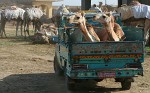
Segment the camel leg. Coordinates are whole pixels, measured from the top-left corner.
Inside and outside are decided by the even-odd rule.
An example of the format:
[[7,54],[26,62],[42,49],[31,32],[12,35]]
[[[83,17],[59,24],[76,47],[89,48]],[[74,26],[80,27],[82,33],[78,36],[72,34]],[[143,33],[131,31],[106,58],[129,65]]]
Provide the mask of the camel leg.
[[6,35],[5,28],[6,22],[5,22],[3,30],[3,32],[5,36],[6,38],[7,36]]
[[26,31],[28,35],[29,36],[30,36],[29,31],[29,27],[30,21],[27,22],[27,27]]
[[35,27],[34,32],[35,34],[37,30],[37,23],[35,19],[33,22],[34,24],[34,29]]
[[19,19],[17,19],[16,30],[16,37],[18,33],[19,22],[20,24]]
[[5,37],[7,37],[5,32],[5,28],[6,22],[7,21],[4,16],[5,15],[1,14],[1,36],[2,38],[4,33]]
[[150,19],[146,19],[145,21],[144,30],[144,39],[146,44],[148,44],[150,36],[148,33],[148,32],[150,29]]
[[113,30],[109,31],[108,30],[108,35],[112,41],[119,41],[119,38]]
[[35,22],[33,20],[32,24],[33,28],[33,32],[35,29]]
[[36,24],[36,31],[40,31],[40,29],[42,24],[39,19],[38,21],[37,19]]
[[2,26],[0,21],[0,37],[2,34]]
[[114,23],[114,30],[117,36],[118,36],[121,41],[122,41],[126,38],[124,33],[120,25],[116,23]]
[[148,19],[145,20],[144,31],[144,38],[146,39],[147,32],[150,28],[150,20]]
[[23,36],[22,32],[23,26],[23,20],[21,20],[21,24],[20,28],[21,32],[21,36]]
[[38,32],[36,31],[40,31],[40,29],[41,25],[40,20],[39,21],[38,19],[34,21],[35,25],[34,23],[35,27],[35,32],[34,33]]
[[1,23],[0,26],[0,35],[2,38],[2,32]]
[[27,23],[27,19],[25,19],[24,22],[24,35],[26,39],[26,29]]
[[81,23],[80,26],[80,28],[87,41],[94,42],[93,38],[92,37],[89,33],[85,25]]
[[109,37],[111,41],[119,41],[119,38],[109,23],[109,26],[105,28],[107,31]]
[[100,40],[100,39],[94,30],[95,29],[91,26],[87,28],[89,29],[88,30],[91,35],[95,38],[95,40],[99,42]]
[[5,37],[7,37],[5,31],[6,20],[3,20],[1,24],[1,36],[2,38],[4,33]]

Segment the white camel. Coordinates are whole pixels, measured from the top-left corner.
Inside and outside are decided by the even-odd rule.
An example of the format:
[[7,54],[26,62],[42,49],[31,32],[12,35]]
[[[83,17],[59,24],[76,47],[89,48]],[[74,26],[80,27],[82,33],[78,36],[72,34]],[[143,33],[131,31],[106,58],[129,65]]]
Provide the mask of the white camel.
[[132,2],[134,3],[130,6],[123,6],[118,8],[117,11],[117,12],[121,14],[121,20],[125,23],[131,25],[133,24],[133,21],[135,26],[136,26],[140,24],[142,24],[144,27],[143,26],[144,30],[144,34],[145,42],[148,43],[149,41],[149,37],[150,21],[150,6],[138,3],[136,3]]
[[8,7],[2,11],[1,12],[1,34],[0,32],[2,38],[4,33],[5,37],[7,37],[5,31],[5,26],[7,21],[9,21],[13,20],[17,21],[16,30],[16,37],[18,34],[18,29],[20,22],[21,24],[21,29],[20,27],[21,33],[22,36],[22,31],[24,16],[23,18],[25,10],[23,10],[23,9],[16,6],[10,6]]
[[58,27],[59,26],[61,21],[60,20],[60,19],[62,15],[62,14],[67,13],[69,13],[69,10],[63,5],[59,7],[54,14],[52,18],[54,24]]
[[35,27],[35,32],[39,30],[40,30],[41,24],[40,19],[43,15],[44,14],[41,9],[32,7],[33,8],[27,8],[24,15],[24,33],[26,38],[26,31],[27,33],[30,37],[29,30],[29,26],[32,21]]

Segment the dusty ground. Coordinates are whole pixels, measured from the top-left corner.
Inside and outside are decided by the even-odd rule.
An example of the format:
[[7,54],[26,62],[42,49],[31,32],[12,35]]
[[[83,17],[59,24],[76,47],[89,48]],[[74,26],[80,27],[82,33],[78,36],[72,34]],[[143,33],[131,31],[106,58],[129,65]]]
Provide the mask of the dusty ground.
[[115,83],[113,79],[108,79],[98,83],[95,89],[89,84],[85,84],[88,86],[81,87],[78,91],[68,91],[65,86],[65,82],[63,77],[59,77],[54,74],[53,66],[54,46],[56,45],[51,45],[47,44],[47,45],[32,44],[30,41],[20,37],[15,37],[15,32],[14,27],[10,26],[7,25],[7,32],[8,38],[0,39],[0,93],[150,93],[150,68],[149,70],[150,64],[150,58],[148,55],[145,59],[145,63],[143,64],[144,68],[144,77],[139,76],[135,78],[135,82],[132,85],[131,89],[127,91],[124,91],[119,88],[121,88],[120,83]]

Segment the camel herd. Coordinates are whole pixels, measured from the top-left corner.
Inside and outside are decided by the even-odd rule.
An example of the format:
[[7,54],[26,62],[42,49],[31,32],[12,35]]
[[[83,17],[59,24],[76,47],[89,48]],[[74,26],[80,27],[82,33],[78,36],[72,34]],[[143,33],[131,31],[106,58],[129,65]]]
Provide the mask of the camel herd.
[[[4,10],[0,11],[1,15],[0,17],[1,27],[0,33],[1,37],[4,35],[6,36],[5,30],[5,26],[7,21],[14,20],[17,22],[16,29],[16,37],[18,34],[18,29],[20,25],[21,35],[23,35],[22,31],[24,31],[24,35],[26,38],[26,32],[30,37],[29,30],[29,26],[33,21],[33,25],[35,29],[35,32],[43,31],[45,36],[56,35],[57,35],[57,28],[59,28],[61,21],[60,19],[64,13],[70,13],[65,6],[63,6],[59,7],[52,18],[46,18],[43,12],[38,8],[33,8],[35,7],[29,8],[28,8],[24,10],[15,6],[10,6],[12,7],[9,7]],[[77,12],[69,17],[69,21],[67,22],[71,23],[76,24],[85,38],[86,41],[94,42],[103,41],[121,41],[125,39],[125,35],[121,27],[118,23],[115,22],[115,19],[111,12],[107,11],[108,12],[104,11],[106,12],[98,13],[93,17],[93,19],[103,25],[101,31],[95,30],[95,28],[91,25],[86,22],[85,13],[83,12]],[[150,20],[148,17],[140,18],[135,18],[135,16],[133,13],[133,7],[140,7],[145,5],[138,3],[137,4],[133,3],[133,5],[127,6],[123,6],[116,9],[116,13],[117,13],[121,14],[120,19],[121,17],[122,22],[125,25],[132,24],[134,21],[135,23],[134,27],[140,25],[137,23],[141,22],[143,23],[142,26],[143,24],[145,34],[144,35],[146,40],[148,40],[149,36],[147,38],[147,33],[150,27]],[[53,27],[49,25],[40,27],[44,23],[43,19],[46,21],[50,21],[47,23],[53,25]],[[52,29],[55,28],[55,32],[53,29],[54,32],[50,33],[45,30],[50,29],[48,30]],[[147,12],[149,12],[149,9],[147,9]],[[130,20],[130,19],[135,19],[131,21]],[[150,7],[148,6],[147,6],[148,8]],[[136,21],[138,20],[139,22]],[[80,35],[75,35],[78,36]]]
[[0,19],[1,23],[1,36],[2,38],[4,34],[5,37],[7,37],[5,31],[5,26],[7,21],[15,20],[17,24],[16,25],[16,37],[18,34],[19,25],[20,27],[21,35],[23,35],[22,31],[24,30],[24,34],[26,38],[26,32],[27,32],[29,36],[29,25],[31,21],[36,24],[34,24],[35,26],[35,30],[39,29],[40,24],[39,23],[39,19],[43,16],[43,12],[38,8],[28,8],[25,10],[16,6],[11,6],[9,7],[8,7],[5,9],[1,11],[1,21]]

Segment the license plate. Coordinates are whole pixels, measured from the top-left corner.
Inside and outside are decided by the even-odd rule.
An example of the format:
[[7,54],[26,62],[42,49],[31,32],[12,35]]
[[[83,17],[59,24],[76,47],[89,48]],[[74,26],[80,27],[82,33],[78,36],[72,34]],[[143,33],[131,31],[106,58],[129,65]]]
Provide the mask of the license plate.
[[98,75],[99,78],[114,78],[116,75],[116,73],[114,72],[99,72]]

